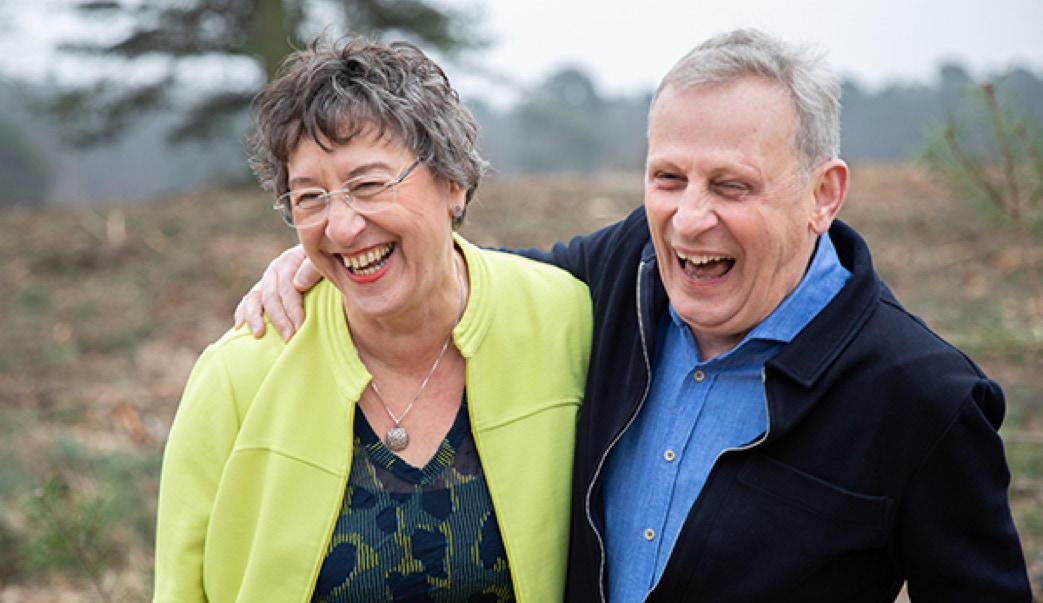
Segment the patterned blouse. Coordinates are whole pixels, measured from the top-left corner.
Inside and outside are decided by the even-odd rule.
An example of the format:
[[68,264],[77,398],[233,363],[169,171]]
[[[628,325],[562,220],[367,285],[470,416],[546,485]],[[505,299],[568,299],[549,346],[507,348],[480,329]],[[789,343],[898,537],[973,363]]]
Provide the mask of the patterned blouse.
[[342,505],[313,594],[312,603],[395,601],[442,603],[502,603],[514,601],[510,572],[498,525],[471,432],[465,397],[454,423],[433,459],[423,468],[412,467],[386,448],[357,408],[352,465]]

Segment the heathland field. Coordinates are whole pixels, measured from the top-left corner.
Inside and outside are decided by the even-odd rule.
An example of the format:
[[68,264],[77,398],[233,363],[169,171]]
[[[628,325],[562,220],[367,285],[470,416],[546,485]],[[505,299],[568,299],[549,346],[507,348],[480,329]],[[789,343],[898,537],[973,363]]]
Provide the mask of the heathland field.
[[[274,254],[295,241],[295,235],[277,219],[267,195],[252,189],[197,192],[149,203],[115,204],[82,208],[0,210],[0,603],[149,600],[156,491],[163,442],[187,374],[200,350],[230,326],[234,304]],[[909,166],[854,166],[851,195],[841,217],[859,228],[872,246],[878,269],[904,304],[945,337],[965,350],[1005,387],[1009,406],[1003,432],[1013,472],[1011,497],[1035,582],[1043,575],[1043,319],[1033,318],[1024,265],[1010,230],[966,202],[952,198]],[[540,246],[610,223],[641,202],[640,174],[491,180],[483,186],[461,232],[478,244]],[[1043,242],[1037,239],[1029,261],[1041,263]]]

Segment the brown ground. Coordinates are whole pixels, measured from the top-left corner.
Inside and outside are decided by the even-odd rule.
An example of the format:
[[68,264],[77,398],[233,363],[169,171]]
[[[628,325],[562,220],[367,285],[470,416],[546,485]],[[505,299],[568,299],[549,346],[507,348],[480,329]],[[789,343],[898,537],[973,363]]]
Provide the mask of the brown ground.
[[[235,302],[279,250],[295,241],[293,233],[278,221],[266,196],[251,190],[186,195],[146,205],[113,205],[100,208],[48,210],[17,209],[0,211],[0,460],[0,526],[16,539],[0,541],[0,603],[115,601],[146,601],[150,589],[151,531],[158,459],[184,380],[201,348],[228,327]],[[851,196],[841,216],[860,229],[871,244],[879,270],[905,304],[942,334],[964,348],[1004,385],[1011,400],[1006,435],[1015,472],[1014,505],[1032,568],[1043,560],[1043,455],[1039,398],[1043,388],[1043,324],[1031,319],[1022,261],[1007,230],[969,205],[951,198],[908,166],[854,166]],[[488,182],[470,211],[463,233],[476,243],[507,246],[542,245],[607,224],[641,202],[639,174],[596,177],[564,177]],[[104,492],[103,473],[84,476],[77,468],[105,466],[112,458],[148,460],[130,482],[142,490],[140,501],[111,526],[112,542],[119,551],[100,580],[109,598],[96,594],[76,567],[41,572],[25,565],[25,553],[36,532],[24,513],[27,502],[47,479],[58,475],[75,491]],[[1039,265],[1041,246],[1038,240],[1031,259]]]

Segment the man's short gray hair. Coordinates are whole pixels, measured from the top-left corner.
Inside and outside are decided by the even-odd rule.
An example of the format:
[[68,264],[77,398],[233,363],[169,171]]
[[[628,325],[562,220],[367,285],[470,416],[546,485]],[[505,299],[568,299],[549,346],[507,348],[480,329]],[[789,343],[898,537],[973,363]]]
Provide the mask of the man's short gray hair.
[[808,176],[815,167],[826,161],[839,158],[840,148],[840,81],[826,64],[823,55],[808,47],[796,46],[756,29],[738,29],[711,38],[700,44],[676,63],[659,84],[651,103],[652,109],[665,88],[672,86],[682,89],[730,83],[750,76],[763,78],[781,86],[792,100],[795,111],[794,143],[804,176]]

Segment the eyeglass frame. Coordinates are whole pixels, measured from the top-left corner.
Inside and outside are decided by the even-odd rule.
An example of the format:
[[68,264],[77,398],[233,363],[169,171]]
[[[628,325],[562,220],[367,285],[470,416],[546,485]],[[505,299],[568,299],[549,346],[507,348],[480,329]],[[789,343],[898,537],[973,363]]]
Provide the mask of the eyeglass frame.
[[[328,213],[332,196],[338,196],[350,207],[359,214],[370,215],[383,211],[384,207],[374,210],[359,209],[353,202],[354,196],[350,188],[344,188],[344,185],[367,178],[369,175],[362,175],[348,180],[341,184],[342,188],[327,191],[321,187],[307,187],[300,189],[287,191],[278,197],[272,207],[289,227],[294,228],[315,226],[328,219]],[[322,190],[321,196],[324,202],[322,210],[322,219],[314,224],[303,226],[295,225],[293,218],[293,205],[292,198],[294,194],[298,194],[304,190]],[[408,166],[396,177],[385,183],[379,191],[372,195],[376,196],[390,188],[397,194],[397,186],[403,182],[424,159],[418,156],[417,159]]]

